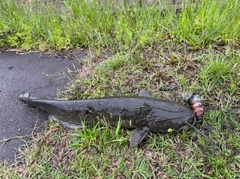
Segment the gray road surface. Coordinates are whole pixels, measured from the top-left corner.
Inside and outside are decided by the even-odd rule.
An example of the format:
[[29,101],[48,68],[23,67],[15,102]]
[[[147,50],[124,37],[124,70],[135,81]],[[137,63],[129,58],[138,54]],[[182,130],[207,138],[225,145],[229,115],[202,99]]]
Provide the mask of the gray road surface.
[[[73,56],[72,56],[71,60],[62,58],[51,57],[45,54],[41,55],[40,53],[18,54],[15,52],[7,52],[5,51],[0,53],[0,141],[9,138],[16,136],[22,136],[31,134],[36,123],[39,128],[47,119],[47,114],[25,105],[17,99],[19,95],[25,92],[29,92],[33,96],[45,98],[54,98],[58,89],[62,89],[69,79],[60,74],[68,72],[68,69],[74,70],[74,65],[79,65],[76,61],[76,57],[81,58],[87,55],[84,51]],[[20,139],[15,139],[7,142],[3,147],[1,142],[0,145],[0,161],[12,162],[19,148],[24,142]],[[38,131],[42,130],[40,127]]]

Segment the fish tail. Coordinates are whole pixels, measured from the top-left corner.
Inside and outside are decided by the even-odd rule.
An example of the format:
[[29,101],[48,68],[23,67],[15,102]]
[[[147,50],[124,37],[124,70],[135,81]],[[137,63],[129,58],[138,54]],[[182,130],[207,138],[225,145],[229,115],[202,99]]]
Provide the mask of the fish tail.
[[31,97],[30,96],[29,92],[25,92],[27,93],[24,93],[20,95],[19,96],[19,100],[23,101],[23,102],[27,103],[32,100],[34,99],[38,99],[37,98]]
[[25,103],[32,106],[36,107],[47,112],[51,113],[51,109],[53,108],[50,107],[51,105],[48,100],[42,100],[35,97],[30,97],[29,93],[28,92],[23,94],[22,93],[19,97],[19,101],[20,100]]
[[28,92],[24,93],[20,95],[19,96],[19,100],[20,100],[27,103],[30,99],[30,96]]

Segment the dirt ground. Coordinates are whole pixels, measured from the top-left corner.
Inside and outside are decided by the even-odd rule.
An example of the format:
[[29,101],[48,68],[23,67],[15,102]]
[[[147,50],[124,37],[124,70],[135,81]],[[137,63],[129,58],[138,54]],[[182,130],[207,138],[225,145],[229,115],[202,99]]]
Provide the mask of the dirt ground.
[[[44,124],[48,117],[45,113],[30,107],[18,100],[18,96],[23,93],[29,92],[31,96],[35,96],[41,98],[53,98],[57,96],[57,91],[63,89],[65,84],[74,76],[74,71],[81,68],[78,61],[88,54],[85,52],[81,52],[67,56],[67,57],[61,54],[57,59],[56,55],[42,54],[37,52],[20,54],[15,51],[2,51],[0,54],[0,142],[0,160],[3,161],[12,162],[19,148],[24,142],[21,138],[15,136],[25,136],[30,135],[34,132],[35,133],[39,132],[44,128]],[[3,140],[12,138],[11,140]]]

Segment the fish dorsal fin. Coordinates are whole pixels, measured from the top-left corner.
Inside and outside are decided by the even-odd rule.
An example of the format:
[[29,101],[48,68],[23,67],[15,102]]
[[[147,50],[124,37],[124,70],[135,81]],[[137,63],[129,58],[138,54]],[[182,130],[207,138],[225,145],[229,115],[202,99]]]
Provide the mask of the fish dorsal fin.
[[151,97],[150,93],[147,91],[143,89],[141,89],[138,95],[138,96],[147,97]]
[[133,131],[130,141],[130,145],[128,146],[133,147],[134,147],[140,143],[145,137],[149,131],[150,129],[147,127],[140,127],[142,128],[138,128]]

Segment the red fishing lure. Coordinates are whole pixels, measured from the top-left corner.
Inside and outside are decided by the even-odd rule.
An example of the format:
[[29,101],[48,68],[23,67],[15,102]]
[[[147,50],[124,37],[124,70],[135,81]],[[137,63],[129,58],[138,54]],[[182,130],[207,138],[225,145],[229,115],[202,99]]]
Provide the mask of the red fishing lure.
[[192,107],[196,116],[200,119],[202,119],[204,111],[204,106],[202,102],[201,97],[198,95],[194,95],[191,97],[191,101]]

